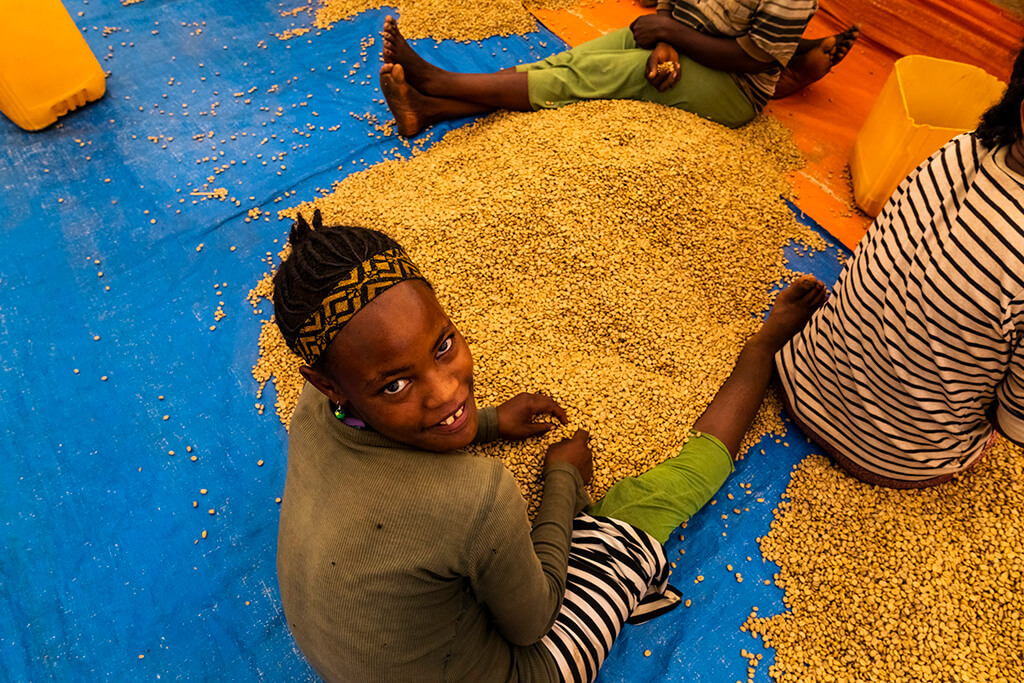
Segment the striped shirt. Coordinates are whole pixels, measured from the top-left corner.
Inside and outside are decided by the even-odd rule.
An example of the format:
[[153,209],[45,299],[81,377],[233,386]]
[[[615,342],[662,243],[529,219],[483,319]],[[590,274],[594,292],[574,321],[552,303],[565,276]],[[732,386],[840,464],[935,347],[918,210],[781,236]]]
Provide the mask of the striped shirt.
[[1002,430],[1014,441],[1024,441],[1024,179],[1006,166],[1006,149],[986,150],[971,133],[956,137],[904,180],[873,224],[839,278],[832,296],[807,326],[775,358],[795,418],[840,455],[882,478],[918,481],[961,471],[981,455],[993,431],[986,413],[994,403]]
[[[660,0],[658,9],[671,9],[673,18],[689,27],[711,36],[736,38],[741,47],[759,61],[774,60],[785,67],[794,54],[805,28],[818,7],[818,0]],[[732,77],[758,110],[763,108],[774,92],[780,72],[778,65],[774,64],[761,73],[733,73]]]

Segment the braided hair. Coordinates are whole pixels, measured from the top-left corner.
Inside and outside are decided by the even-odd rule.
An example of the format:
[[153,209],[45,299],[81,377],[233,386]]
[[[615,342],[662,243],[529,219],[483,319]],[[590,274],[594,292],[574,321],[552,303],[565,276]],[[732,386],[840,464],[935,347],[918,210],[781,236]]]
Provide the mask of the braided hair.
[[983,114],[976,131],[977,138],[986,148],[991,149],[1015,143],[1022,138],[1021,105],[1024,100],[1024,45],[1014,61],[1010,81],[1001,101],[993,106]]
[[289,237],[291,252],[281,265],[273,279],[273,302],[276,322],[288,346],[294,350],[299,331],[305,322],[343,277],[367,259],[390,249],[398,248],[397,243],[384,233],[372,229],[346,226],[323,226],[320,211],[315,210],[311,225],[300,215],[292,226]]

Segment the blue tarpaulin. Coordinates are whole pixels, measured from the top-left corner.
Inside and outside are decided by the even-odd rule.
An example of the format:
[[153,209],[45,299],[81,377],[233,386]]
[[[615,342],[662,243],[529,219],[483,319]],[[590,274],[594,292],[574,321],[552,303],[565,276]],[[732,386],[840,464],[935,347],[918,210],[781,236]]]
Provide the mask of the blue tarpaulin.
[[[106,95],[42,132],[28,133],[0,119],[0,421],[7,449],[0,463],[0,526],[6,551],[0,557],[0,681],[174,680],[315,680],[284,623],[274,570],[279,497],[284,487],[286,432],[271,409],[258,414],[251,369],[257,358],[260,322],[270,310],[255,315],[245,296],[286,240],[288,225],[275,212],[313,197],[349,173],[380,161],[397,140],[378,136],[366,114],[389,120],[376,81],[383,9],[324,30],[281,41],[274,34],[311,23],[306,14],[283,16],[279,3],[68,0],[66,6],[109,75]],[[762,561],[755,539],[765,533],[793,465],[813,449],[793,427],[783,443],[767,440],[740,464],[713,507],[703,510],[668,547],[678,585],[693,604],[640,627],[626,627],[601,675],[600,681],[746,681],[747,665],[739,650],[761,651],[760,643],[738,629],[755,604],[763,615],[781,611],[781,591],[765,583],[776,569]],[[543,27],[535,33],[474,43],[420,43],[441,66],[486,71],[541,58],[565,46]],[[812,258],[789,254],[794,267],[834,282],[839,268],[834,250]],[[722,521],[718,508],[742,504],[745,512]],[[754,680],[766,680],[770,649]],[[436,126],[433,139],[465,121]],[[727,563],[745,578],[738,584]]]

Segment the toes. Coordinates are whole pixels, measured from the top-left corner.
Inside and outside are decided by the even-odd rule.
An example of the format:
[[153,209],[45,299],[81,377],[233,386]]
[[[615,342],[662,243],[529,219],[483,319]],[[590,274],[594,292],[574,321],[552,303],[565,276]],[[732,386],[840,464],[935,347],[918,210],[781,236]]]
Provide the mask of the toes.
[[812,275],[807,275],[807,288],[805,298],[815,300],[827,294],[827,290],[825,284]]
[[859,25],[854,25],[849,28],[838,36],[838,44],[841,49],[848,50],[857,39],[860,31]]
[[810,305],[815,309],[816,309],[822,306],[827,300],[829,296],[829,293],[827,289],[823,284],[821,288],[817,293]]
[[380,82],[383,89],[393,93],[398,91],[399,87],[405,84],[404,72],[400,64],[393,63],[382,64],[380,75]]
[[807,308],[812,308],[817,306],[817,302],[821,299],[823,293],[815,287],[812,286],[809,290],[803,292],[799,299],[800,307]]
[[401,64],[396,63],[392,65],[391,76],[396,84],[401,84],[405,82],[405,77],[404,70]]
[[837,43],[836,48],[832,54],[832,62],[833,66],[839,63],[849,52],[856,40],[859,30],[854,27],[852,27],[840,35],[840,39]]
[[851,27],[831,37],[837,46],[848,45],[855,41],[859,33],[859,29]]
[[813,275],[802,275],[791,283],[787,289],[793,300],[803,300],[815,294],[819,283]]
[[854,40],[859,35],[860,29],[859,23],[851,26],[837,35],[837,36],[841,41],[848,40]]
[[397,20],[390,16],[388,16],[385,21],[385,30],[388,35],[393,37],[400,34],[398,26]]

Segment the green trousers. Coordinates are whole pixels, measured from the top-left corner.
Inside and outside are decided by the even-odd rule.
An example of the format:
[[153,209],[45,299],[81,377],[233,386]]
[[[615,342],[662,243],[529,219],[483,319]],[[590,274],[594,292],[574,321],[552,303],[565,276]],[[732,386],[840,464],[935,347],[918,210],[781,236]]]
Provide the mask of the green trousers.
[[680,54],[681,77],[673,87],[661,93],[646,80],[646,63],[652,51],[638,48],[629,28],[623,28],[541,61],[516,67],[518,71],[528,72],[528,97],[534,110],[557,108],[580,100],[597,99],[632,99],[654,102],[682,109],[730,127],[738,127],[750,121],[758,112],[729,73],[710,69]]
[[666,542],[675,528],[685,521],[710,500],[733,470],[733,461],[726,447],[712,435],[694,433],[676,456],[658,465],[637,477],[626,478],[613,485],[602,499],[591,505],[587,511],[591,515],[608,517],[626,522],[648,533],[662,543]]

